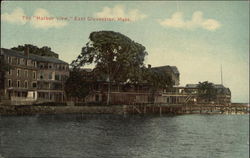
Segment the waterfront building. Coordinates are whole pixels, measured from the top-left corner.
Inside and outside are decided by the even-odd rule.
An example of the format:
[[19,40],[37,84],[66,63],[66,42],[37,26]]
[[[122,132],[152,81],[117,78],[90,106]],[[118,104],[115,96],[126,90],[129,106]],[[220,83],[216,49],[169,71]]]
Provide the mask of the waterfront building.
[[[177,67],[173,66],[169,66],[151,67],[150,64],[148,68],[155,71],[168,74],[171,78],[174,84],[173,86],[167,87],[163,89],[159,87],[156,91],[152,92],[152,83],[138,83],[134,84],[130,83],[124,83],[110,82],[110,104],[146,104],[150,103],[159,104],[183,104],[212,103],[227,104],[231,103],[231,94],[230,89],[223,86],[219,84],[213,84],[215,91],[215,97],[211,100],[201,99],[198,92],[198,84],[188,84],[185,86],[179,86],[180,74]],[[108,87],[109,83],[104,80],[100,80],[92,78],[94,72],[91,71],[91,69],[81,69],[80,73],[87,79],[93,83],[94,83],[91,89],[91,93],[87,97],[83,98],[68,98],[69,100],[73,100],[77,102],[94,103],[99,103],[106,104],[108,95]]]
[[231,93],[230,89],[221,84],[214,84],[211,86],[215,89],[214,94],[215,92],[215,97],[210,101],[206,99],[203,99],[199,97],[199,92],[198,94],[199,87],[198,89],[199,84],[188,84],[184,87],[182,87],[182,93],[185,93],[190,95],[190,99],[187,101],[194,103],[219,103],[226,104],[231,103]]
[[[177,103],[176,99],[176,95],[177,91],[175,87],[179,85],[180,75],[177,67],[168,65],[159,67],[152,67],[150,64],[148,68],[154,71],[160,71],[161,73],[165,73],[170,76],[172,81],[173,81],[174,87],[163,89],[158,89],[152,93],[152,83],[127,83],[110,82],[110,104],[122,104],[145,103]],[[108,87],[109,83],[102,79],[103,80],[96,79],[93,87],[91,93],[87,97],[83,98],[68,98],[68,100],[79,102],[96,103],[102,103],[106,104],[108,96]],[[80,69],[82,70],[78,73],[82,73],[85,78],[91,79],[93,72],[89,69]]]
[[64,85],[65,81],[69,75],[69,65],[65,62],[57,58],[53,57],[42,56],[31,54],[29,53],[29,49],[27,48],[23,51],[17,51],[9,49],[1,48],[1,56],[2,66],[8,66],[6,70],[2,71],[1,78],[2,82],[2,86],[0,90],[1,98],[0,96],[1,101],[9,101],[13,104],[22,104],[38,102],[61,102],[65,100]]

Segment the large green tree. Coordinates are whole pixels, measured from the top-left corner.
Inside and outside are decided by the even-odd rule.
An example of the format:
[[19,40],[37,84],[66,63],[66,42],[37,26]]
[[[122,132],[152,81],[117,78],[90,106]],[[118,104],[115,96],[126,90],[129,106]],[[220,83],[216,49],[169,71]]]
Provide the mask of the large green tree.
[[154,100],[157,90],[162,89],[171,89],[173,87],[174,83],[174,82],[169,74],[166,73],[164,69],[153,69],[149,68],[145,70],[144,71],[142,78],[143,76],[143,78],[146,82],[151,84],[150,93],[151,91],[150,102],[154,102]]
[[215,100],[213,99],[217,99],[216,98],[217,93],[213,83],[206,81],[202,82],[199,82],[198,87],[198,97],[202,100],[208,100],[209,102]]
[[16,47],[11,48],[12,50],[23,51],[24,51],[27,46],[29,49],[29,53],[41,56],[45,56],[58,58],[58,54],[52,51],[50,47],[44,46],[40,48],[36,46],[30,44],[27,44],[23,45],[19,45]]
[[144,63],[144,58],[147,54],[146,50],[144,46],[132,40],[126,36],[120,33],[111,31],[99,31],[97,32],[92,32],[89,37],[90,41],[82,48],[82,52],[77,58],[77,59],[72,62],[71,67],[78,68],[90,64],[95,64],[95,70],[105,77],[109,83],[107,102],[109,105],[110,95],[110,82],[124,82],[128,81],[133,82],[137,82],[140,78],[141,70],[144,66],[143,61]]
[[93,82],[90,77],[89,79],[88,76],[90,75],[86,75],[87,72],[82,71],[79,69],[72,69],[74,70],[70,71],[70,76],[67,80],[65,84],[65,85],[64,89],[68,98],[84,98],[89,94],[91,93]]

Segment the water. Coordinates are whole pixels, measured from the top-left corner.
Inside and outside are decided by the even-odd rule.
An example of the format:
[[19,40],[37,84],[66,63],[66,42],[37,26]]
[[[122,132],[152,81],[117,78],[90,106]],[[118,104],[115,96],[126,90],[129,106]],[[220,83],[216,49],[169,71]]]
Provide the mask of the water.
[[39,115],[35,116],[0,116],[0,157],[61,157],[112,158],[249,158],[249,115],[199,115],[159,116],[138,116],[100,115]]

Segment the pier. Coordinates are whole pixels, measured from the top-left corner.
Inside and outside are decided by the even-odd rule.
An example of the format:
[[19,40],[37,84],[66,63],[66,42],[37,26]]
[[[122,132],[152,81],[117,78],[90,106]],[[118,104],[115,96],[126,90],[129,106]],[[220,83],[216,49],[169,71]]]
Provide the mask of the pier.
[[229,105],[217,104],[178,104],[174,105],[164,104],[145,104],[147,105],[139,104],[135,104],[133,105],[127,105],[125,113],[134,114],[160,114],[158,115],[165,114],[249,114],[250,110],[250,109],[249,105],[241,104],[233,104]]

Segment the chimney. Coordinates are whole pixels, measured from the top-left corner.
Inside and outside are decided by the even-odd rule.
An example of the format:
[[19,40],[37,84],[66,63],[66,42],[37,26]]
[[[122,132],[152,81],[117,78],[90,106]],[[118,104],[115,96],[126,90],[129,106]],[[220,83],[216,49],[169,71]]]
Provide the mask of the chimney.
[[24,55],[28,57],[29,57],[29,47],[27,45],[24,50]]
[[148,68],[150,69],[151,68],[151,64],[148,64]]

